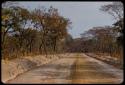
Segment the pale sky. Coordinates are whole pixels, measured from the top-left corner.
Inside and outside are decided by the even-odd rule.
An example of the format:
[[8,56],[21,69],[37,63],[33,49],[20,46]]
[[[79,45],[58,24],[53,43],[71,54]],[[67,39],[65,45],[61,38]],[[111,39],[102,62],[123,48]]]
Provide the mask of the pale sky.
[[17,2],[22,6],[32,10],[33,9],[37,8],[41,6],[45,6],[43,7],[48,8],[51,6],[55,7],[53,8],[58,8],[59,13],[66,18],[70,19],[71,23],[72,21],[71,27],[73,28],[68,30],[69,34],[70,34],[74,37],[72,38],[76,38],[80,37],[80,34],[87,30],[93,28],[91,27],[102,26],[110,25],[110,26],[115,22],[113,18],[108,14],[99,10],[100,6],[103,5],[108,4],[113,2],[96,2],[98,1],[94,2],[70,2],[72,1],[68,2],[69,1],[65,2],[61,1],[60,2],[54,1],[50,2],[44,1],[38,2],[37,0],[36,2],[30,1],[25,2],[21,1],[22,2]]

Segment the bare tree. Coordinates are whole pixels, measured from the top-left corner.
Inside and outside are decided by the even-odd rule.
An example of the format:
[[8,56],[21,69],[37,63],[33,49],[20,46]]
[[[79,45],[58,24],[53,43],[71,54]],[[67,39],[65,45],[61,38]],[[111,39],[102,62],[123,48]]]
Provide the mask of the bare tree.
[[123,3],[121,2],[114,2],[111,4],[101,6],[100,10],[106,12],[112,16],[115,17],[113,18],[117,20],[115,21],[118,21],[122,19],[124,14],[124,13],[123,9],[124,11],[123,7]]

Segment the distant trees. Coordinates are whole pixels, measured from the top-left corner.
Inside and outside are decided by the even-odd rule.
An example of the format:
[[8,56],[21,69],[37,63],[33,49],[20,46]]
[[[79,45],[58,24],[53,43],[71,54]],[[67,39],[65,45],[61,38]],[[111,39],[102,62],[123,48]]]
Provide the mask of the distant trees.
[[[67,37],[67,29],[69,25],[70,27],[71,21],[70,23],[69,19],[65,18],[64,17],[59,15],[58,10],[52,7],[51,7],[48,9],[43,8],[39,9],[36,9],[32,11],[30,11],[24,8],[18,6],[14,6],[11,4],[13,6],[8,7],[4,7],[7,5],[4,3],[3,2],[2,15],[2,52],[3,58],[12,56],[11,57],[19,55],[26,55],[30,53],[37,53],[39,52],[47,55],[47,53],[51,51],[56,52],[58,51],[57,47],[62,40],[63,39]],[[8,2],[7,3],[8,5]]]
[[[109,51],[110,53],[109,49],[110,51],[109,47],[110,49],[110,42],[111,44],[114,40],[113,36],[114,36],[112,32],[113,30],[112,31],[111,27],[94,27],[94,28],[87,31],[86,34],[87,32],[90,36],[91,33],[92,37],[93,38],[87,40],[92,40],[90,46],[92,44],[93,51],[97,51],[95,50],[102,52],[104,52]],[[82,36],[83,38],[85,37],[83,36]]]
[[[82,39],[81,44],[77,45],[77,48],[79,45],[79,49],[83,49],[80,51],[82,52],[88,53],[87,52],[98,54],[101,54],[103,56],[104,54],[109,55],[112,57],[115,57],[122,66],[123,64],[123,43],[121,44],[122,43],[118,44],[118,41],[119,43],[117,36],[117,32],[113,30],[116,29],[112,26],[113,27],[100,27],[102,28],[95,27],[89,30],[82,34],[81,39],[81,41]],[[92,36],[87,36],[87,35],[91,35]]]
[[123,58],[123,50],[122,46],[120,46],[117,42],[117,32],[114,32],[114,27],[108,26],[104,26],[106,27],[95,27],[87,31],[81,35],[81,44],[79,44],[80,49],[79,47],[80,50],[82,46],[82,51],[80,52],[89,52],[98,53],[102,53],[106,54],[104,53],[111,55],[112,57],[116,57],[121,61]]
[[73,40],[72,44],[71,42],[67,50],[69,52],[81,52],[88,53],[86,52],[98,53],[96,54],[101,53],[111,55],[112,57],[116,57],[121,60],[122,60],[123,54],[123,49],[120,48],[123,46],[118,45],[117,42],[117,32],[114,31],[114,27],[112,26],[106,26],[104,27],[93,27],[93,28],[88,30],[81,34],[81,38],[73,39]]

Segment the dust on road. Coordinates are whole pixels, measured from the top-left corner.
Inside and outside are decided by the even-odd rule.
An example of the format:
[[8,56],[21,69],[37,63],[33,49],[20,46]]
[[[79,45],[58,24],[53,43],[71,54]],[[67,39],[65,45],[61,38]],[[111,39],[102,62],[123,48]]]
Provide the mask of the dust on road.
[[123,79],[123,71],[119,69],[114,68],[114,67],[100,61],[90,57],[84,54],[66,54],[60,59],[52,62],[45,65],[40,66],[34,69],[20,75],[14,79],[11,80],[6,83],[36,83],[40,84],[49,83],[56,83],[54,84],[63,83],[75,83],[88,84],[92,84],[103,83],[101,84],[108,83],[113,83],[111,84],[118,83],[122,83]]

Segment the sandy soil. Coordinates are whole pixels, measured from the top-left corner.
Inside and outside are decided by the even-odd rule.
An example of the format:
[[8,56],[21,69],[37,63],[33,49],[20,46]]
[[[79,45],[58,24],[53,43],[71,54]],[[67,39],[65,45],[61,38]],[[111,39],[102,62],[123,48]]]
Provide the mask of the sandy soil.
[[38,66],[43,65],[59,58],[58,56],[48,55],[49,57],[53,57],[51,58],[45,58],[47,57],[40,55],[36,55],[38,56],[27,56],[22,58],[18,58],[17,60],[17,58],[15,59],[6,61],[2,60],[1,65],[2,63],[1,67],[2,71],[1,69],[2,82],[5,83],[5,82],[14,78],[20,74],[21,74]]

